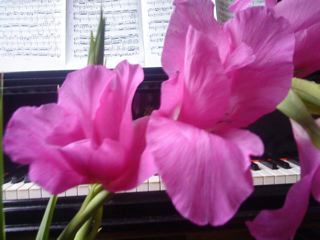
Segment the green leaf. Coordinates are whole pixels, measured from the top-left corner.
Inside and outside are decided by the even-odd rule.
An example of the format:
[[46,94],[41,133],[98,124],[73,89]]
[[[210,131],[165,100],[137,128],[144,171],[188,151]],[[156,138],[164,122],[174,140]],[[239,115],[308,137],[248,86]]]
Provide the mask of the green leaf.
[[311,139],[311,140],[316,147],[320,149],[320,129],[316,124],[314,120],[310,114],[309,113],[307,108],[304,104],[299,95],[294,92],[296,91],[290,90],[288,95],[283,102],[280,103],[277,107],[277,108],[287,116],[295,121],[301,125],[306,131],[309,135]]
[[91,31],[90,44],[90,45],[88,57],[88,64],[104,65],[104,48],[105,28],[105,20],[103,17],[103,13],[101,9],[100,19],[97,32],[96,38],[93,37],[93,33]]
[[292,88],[294,91],[301,99],[307,108],[310,113],[313,114],[320,115],[320,84],[306,80],[297,78],[292,79]]
[[94,64],[95,58],[94,54],[95,42],[93,34],[93,33],[91,30],[90,37],[90,43],[89,47],[88,60],[88,64]]
[[36,240],[48,240],[49,236],[49,233],[52,220],[57,200],[58,199],[57,196],[51,196],[48,203],[43,217],[36,237]]
[[[4,171],[3,154],[2,140],[3,132],[3,91],[4,75],[2,74],[0,74],[0,186],[4,185],[3,184],[3,175]],[[0,194],[0,239],[6,240],[5,227],[5,217],[3,209],[3,203],[2,194]]]

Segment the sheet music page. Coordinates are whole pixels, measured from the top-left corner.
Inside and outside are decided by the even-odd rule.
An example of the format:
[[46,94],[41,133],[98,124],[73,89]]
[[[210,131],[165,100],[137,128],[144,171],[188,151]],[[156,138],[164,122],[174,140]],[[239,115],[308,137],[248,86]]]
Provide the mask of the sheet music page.
[[50,70],[63,68],[65,61],[65,12],[66,5],[65,0],[0,0],[0,72],[39,70]]
[[[216,14],[217,18],[220,22],[224,22],[233,17],[233,13],[228,10],[229,6],[236,0],[215,0]],[[265,1],[266,0],[254,0],[251,2],[251,6],[263,6]]]
[[68,2],[67,37],[67,64],[72,68],[77,68],[86,66],[89,47],[90,31],[92,30],[95,36],[99,20],[101,4],[103,8],[103,13],[106,20],[105,43],[105,54],[106,62],[108,67],[113,67],[122,60],[127,59],[131,63],[138,63],[143,64],[144,59],[141,14],[140,0],[92,0],[88,1],[82,0],[73,0]]
[[145,61],[145,67],[161,67],[161,56],[163,45],[164,39],[171,14],[173,10],[173,5],[172,0],[141,0],[142,10],[142,14],[144,37]]

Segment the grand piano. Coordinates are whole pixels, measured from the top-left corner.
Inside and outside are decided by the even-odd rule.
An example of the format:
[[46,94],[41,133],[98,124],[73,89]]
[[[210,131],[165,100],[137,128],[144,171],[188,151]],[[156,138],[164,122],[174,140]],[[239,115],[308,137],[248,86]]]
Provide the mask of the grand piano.
[[[288,119],[276,111],[265,116],[249,127],[250,130],[256,133],[263,139],[265,146],[265,153],[263,157],[254,160],[252,164],[252,172],[254,179],[255,191],[247,200],[233,219],[223,227],[214,228],[209,226],[203,227],[196,226],[180,216],[174,208],[165,192],[165,188],[159,177],[155,176],[150,179],[140,186],[130,191],[117,194],[104,206],[104,215],[100,237],[104,239],[252,239],[245,226],[245,221],[253,218],[262,209],[269,209],[278,208],[282,206],[286,194],[291,185],[300,179],[300,167],[295,144]],[[27,168],[12,163],[9,158],[5,155],[5,183],[3,187],[3,191],[8,239],[34,239],[49,197],[48,193],[35,184],[29,182],[26,176]],[[46,71],[44,72],[31,72],[9,73],[4,75],[4,115],[6,123],[16,108],[26,105],[37,105],[57,101],[57,86],[62,84],[68,71]],[[135,118],[146,115],[159,106],[160,89],[161,83],[167,77],[160,68],[145,68],[145,80],[139,87],[135,97],[132,110]],[[60,195],[55,212],[51,229],[52,236],[57,236],[79,208],[89,187],[84,185],[75,188]],[[296,239],[320,239],[320,205],[310,198],[309,209],[304,221],[297,233]],[[320,81],[320,74],[314,74],[310,78],[315,81]],[[279,165],[278,159],[284,160],[288,166]]]

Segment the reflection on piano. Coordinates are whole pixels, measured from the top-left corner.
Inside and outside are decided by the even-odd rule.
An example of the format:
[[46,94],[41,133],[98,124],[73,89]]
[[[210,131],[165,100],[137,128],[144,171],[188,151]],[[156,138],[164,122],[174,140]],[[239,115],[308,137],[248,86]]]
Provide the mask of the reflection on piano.
[[[255,187],[255,192],[243,205],[233,220],[225,226],[217,228],[195,226],[180,216],[175,210],[165,192],[165,188],[158,176],[154,176],[138,187],[127,192],[116,194],[112,200],[105,205],[105,216],[103,222],[103,233],[107,239],[156,239],[186,239],[210,239],[214,238],[233,239],[251,239],[243,221],[253,218],[261,209],[281,207],[290,185],[298,181],[300,177],[300,169],[296,149],[288,119],[276,111],[260,119],[249,128],[263,139],[265,145],[265,154],[261,157],[253,157],[251,170]],[[27,167],[14,165],[7,157],[5,163],[5,182],[3,186],[3,196],[5,200],[6,228],[10,239],[33,238],[41,220],[49,194],[39,186],[29,181],[26,175]],[[62,83],[68,71],[56,71],[52,72],[42,72],[10,73],[5,75],[4,92],[4,110],[5,122],[7,122],[14,110],[23,105],[38,105],[50,102],[56,101],[57,86]],[[160,89],[161,83],[167,77],[159,67],[152,69],[145,69],[145,81],[140,85],[134,101],[132,110],[135,118],[148,114],[159,105]],[[53,234],[58,234],[77,211],[84,197],[88,191],[88,185],[82,185],[71,189],[61,194],[53,220],[52,229]],[[301,236],[305,239],[319,239],[319,232],[316,232],[320,222],[320,206],[310,199],[310,207],[304,222],[297,235],[297,239]],[[319,79],[318,75],[313,76]]]

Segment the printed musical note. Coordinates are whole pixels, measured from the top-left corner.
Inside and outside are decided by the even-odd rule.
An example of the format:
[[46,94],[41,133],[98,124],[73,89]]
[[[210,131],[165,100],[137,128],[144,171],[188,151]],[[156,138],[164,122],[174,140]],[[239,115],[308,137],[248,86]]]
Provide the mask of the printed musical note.
[[65,14],[62,10],[62,0],[34,0],[14,1],[0,0],[0,57],[40,57],[45,56],[49,58],[61,58],[63,53],[61,43],[65,40],[61,33],[65,24],[62,20]]
[[71,61],[75,59],[82,59],[86,60],[88,53],[90,31],[95,31],[99,19],[101,6],[102,6],[104,16],[106,20],[105,43],[105,55],[108,63],[114,59],[123,59],[134,56],[143,60],[143,44],[140,7],[140,0],[94,0],[90,1],[76,0],[72,0],[72,18],[69,18],[70,22],[68,26],[70,31],[68,31],[73,33],[70,36],[72,40],[70,47],[69,54],[71,57]]
[[145,59],[146,66],[156,67],[160,66],[160,59],[162,51],[164,39],[166,31],[173,8],[172,7],[172,0],[146,0],[141,2],[142,3],[142,7],[144,34]]

